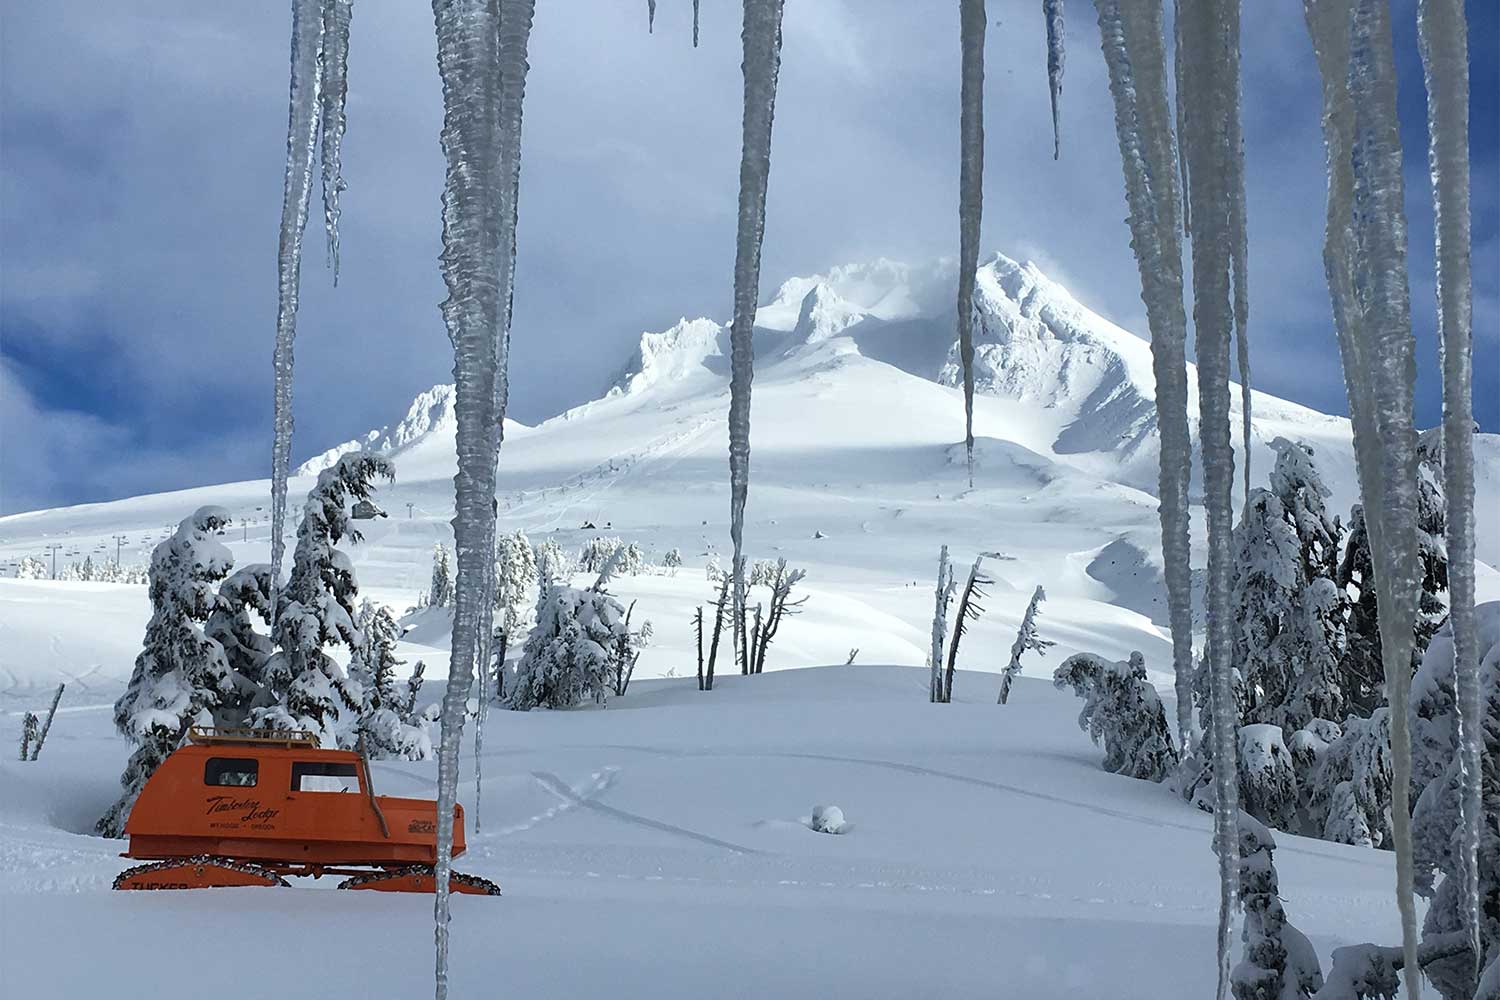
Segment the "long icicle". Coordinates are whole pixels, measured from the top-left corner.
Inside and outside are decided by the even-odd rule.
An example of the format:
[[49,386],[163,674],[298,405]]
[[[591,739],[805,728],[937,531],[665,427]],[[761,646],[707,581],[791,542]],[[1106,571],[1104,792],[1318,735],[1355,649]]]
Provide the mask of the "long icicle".
[[1047,46],[1047,62],[1052,121],[1054,136],[1054,161],[1060,157],[1059,103],[1062,87],[1065,52],[1064,0],[1043,0],[1043,13],[1046,24]]
[[1229,122],[1239,115],[1238,98],[1240,8],[1238,0],[1207,0],[1181,5],[1179,60],[1183,60],[1182,86],[1193,99],[1188,103],[1182,145],[1188,164],[1188,192],[1194,227],[1192,243],[1194,309],[1200,406],[1200,428],[1209,549],[1207,583],[1207,656],[1212,684],[1213,730],[1211,734],[1215,793],[1214,827],[1220,877],[1220,908],[1217,933],[1218,971],[1217,998],[1223,1000],[1229,989],[1230,932],[1238,894],[1238,835],[1237,740],[1230,643],[1234,462],[1230,416],[1230,346],[1233,321],[1230,280],[1232,268],[1235,214],[1230,202],[1233,152],[1230,139],[1240,127]]
[[693,47],[697,49],[699,42],[699,6],[700,0],[693,0],[692,8],[693,16]]
[[[1174,97],[1177,138],[1179,143],[1185,130],[1186,107],[1183,80],[1184,67],[1181,28],[1181,0],[1173,0],[1174,62]],[[1182,199],[1181,206],[1182,230],[1184,237],[1191,237],[1191,218],[1188,200],[1188,164],[1185,154],[1178,150],[1179,187]]]
[[[1234,328],[1237,353],[1236,363],[1241,387],[1242,452],[1241,463],[1244,494],[1242,510],[1248,510],[1252,479],[1252,380],[1248,332],[1249,310],[1248,261],[1248,239],[1244,142],[1242,123],[1236,114],[1227,124],[1232,130],[1229,140],[1232,171],[1230,186],[1232,221],[1231,262],[1232,268]],[[1239,108],[1241,82],[1237,76],[1235,106]]]
[[293,426],[292,401],[295,337],[299,295],[302,240],[309,210],[313,163],[319,122],[320,56],[323,21],[318,0],[293,0],[287,153],[278,255],[278,317],[273,361],[274,379],[274,430],[272,464],[271,558],[273,586],[271,614],[275,617],[283,552],[289,464]]
[[[500,312],[497,357],[492,461],[498,480],[498,461],[504,438],[504,422],[508,408],[509,382],[508,366],[513,308],[523,112],[529,36],[533,21],[534,0],[508,0],[502,7],[498,56],[503,67],[520,67],[519,77],[513,72],[500,93],[500,159],[507,169],[500,205],[502,225],[509,229],[509,249],[500,258]],[[475,828],[479,830],[482,795],[482,764],[483,732],[487,721],[495,602],[495,550],[497,534],[496,519],[491,520],[485,547],[488,552],[478,634],[480,697],[475,727]],[[498,515],[498,504],[491,505]]]
[[458,566],[449,678],[444,696],[439,771],[435,922],[437,1000],[447,997],[448,908],[459,755],[465,707],[472,684],[478,629],[493,552],[498,404],[501,395],[506,294],[499,281],[515,251],[514,204],[505,209],[520,164],[519,115],[513,124],[502,115],[508,97],[519,102],[526,74],[525,49],[533,12],[533,0],[506,0],[498,10],[493,0],[433,0],[445,110],[442,143],[448,166],[444,196],[442,269],[449,294],[442,310],[455,350],[458,467],[454,524]]
[[986,15],[983,0],[960,0],[961,58],[960,174],[959,189],[960,252],[958,266],[957,324],[965,403],[965,443],[969,486],[973,486],[973,408],[974,386],[973,304],[981,228],[983,183],[983,98]]
[[1186,339],[1178,181],[1178,157],[1166,80],[1167,69],[1160,0],[1097,0],[1097,12],[1113,98],[1132,238],[1150,330],[1157,415],[1161,444],[1158,485],[1169,620],[1172,638],[1179,744],[1186,758],[1195,744],[1191,692],[1193,671],[1190,546],[1188,494],[1192,457],[1188,410]]
[[323,55],[321,69],[321,163],[322,194],[327,240],[327,260],[336,286],[339,278],[339,197],[346,186],[341,173],[341,143],[346,129],[347,67],[352,0],[322,0],[323,38]]
[[744,0],[742,37],[743,53],[744,99],[734,282],[734,309],[731,330],[731,393],[729,419],[729,449],[731,484],[731,532],[733,547],[734,634],[736,650],[742,647],[746,599],[744,573],[743,528],[749,476],[749,434],[753,357],[753,333],[758,292],[776,91],[779,72],[783,0]]
[[1480,946],[1479,843],[1482,811],[1481,728],[1482,711],[1474,607],[1474,475],[1472,393],[1472,295],[1468,132],[1469,80],[1467,34],[1462,0],[1419,0],[1418,31],[1428,97],[1429,158],[1435,210],[1438,322],[1443,378],[1444,487],[1448,500],[1447,541],[1451,626],[1454,640],[1457,734],[1460,781],[1459,869],[1463,878],[1464,917],[1470,937],[1477,983],[1483,956]]
[[1415,372],[1406,271],[1406,241],[1394,64],[1388,11],[1384,0],[1305,0],[1307,20],[1323,78],[1325,139],[1329,165],[1329,212],[1325,259],[1351,411],[1358,473],[1372,545],[1383,659],[1390,708],[1393,767],[1392,821],[1407,992],[1415,1000],[1420,990],[1411,847],[1409,693],[1417,595],[1415,437],[1412,412]]

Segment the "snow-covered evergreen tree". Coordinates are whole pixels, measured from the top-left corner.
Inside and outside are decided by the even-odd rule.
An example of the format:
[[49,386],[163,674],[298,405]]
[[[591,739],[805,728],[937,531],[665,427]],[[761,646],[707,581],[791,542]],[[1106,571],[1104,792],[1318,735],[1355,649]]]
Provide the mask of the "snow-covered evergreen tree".
[[46,564],[43,560],[37,557],[28,555],[21,558],[16,568],[16,579],[27,580],[38,580],[47,579],[49,575]]
[[511,638],[518,638],[526,633],[528,626],[528,613],[534,604],[538,578],[536,554],[527,536],[520,530],[510,535],[499,535],[496,540],[495,595],[495,619]]
[[[388,608],[366,601],[360,607],[357,623],[362,640],[351,656],[349,675],[360,688],[362,697],[356,741],[362,738],[365,751],[372,759],[401,758],[411,760],[429,760],[433,752],[430,728],[431,718],[415,711],[415,697],[410,682],[404,687],[397,682],[397,668],[405,663],[394,654],[401,629]],[[419,671],[415,676],[415,687],[420,689],[421,679]]]
[[451,566],[451,558],[449,550],[443,543],[439,542],[434,546],[431,581],[427,598],[427,605],[433,607],[448,607],[453,603],[454,583]]
[[376,478],[394,479],[394,466],[382,455],[354,451],[321,472],[304,505],[290,576],[278,602],[273,632],[278,650],[265,669],[265,683],[251,719],[258,728],[305,729],[317,733],[324,746],[352,747],[357,739],[357,724],[363,701],[362,693],[325,649],[332,643],[357,649],[363,640],[355,624],[357,585],[351,560],[334,546],[344,539],[356,542],[361,538],[349,515],[348,504],[369,498]]
[[1236,555],[1233,598],[1235,615],[1234,657],[1246,687],[1245,722],[1277,724],[1289,735],[1317,718],[1341,719],[1346,701],[1341,664],[1346,652],[1344,595],[1335,583],[1340,526],[1327,512],[1326,500],[1330,493],[1315,467],[1311,447],[1279,437],[1272,444],[1278,455],[1270,479],[1271,489],[1252,491],[1244,516],[1235,533]]
[[216,604],[205,625],[205,634],[222,646],[231,671],[233,691],[226,695],[214,713],[216,724],[230,727],[244,725],[263,682],[266,666],[274,653],[274,644],[269,635],[258,630],[252,612],[266,628],[270,618],[273,582],[270,564],[250,564],[231,574],[219,585]]
[[[1432,639],[1413,682],[1410,716],[1413,736],[1413,833],[1417,890],[1430,901],[1423,933],[1425,942],[1466,932],[1468,925],[1462,900],[1462,855],[1458,848],[1460,781],[1454,687],[1454,654],[1451,628],[1445,625]],[[1481,820],[1477,870],[1480,896],[1480,949],[1492,967],[1489,975],[1500,978],[1500,973],[1500,867],[1500,601],[1476,606],[1476,637],[1478,646],[1482,720],[1466,720],[1481,742]],[[1466,948],[1462,954],[1423,966],[1430,979],[1448,1000],[1469,1000],[1473,986],[1474,955]]]
[[1285,744],[1281,728],[1272,724],[1250,724],[1240,728],[1237,741],[1238,751],[1240,802],[1243,809],[1258,820],[1281,830],[1294,830],[1298,806],[1298,784],[1292,755]]
[[678,547],[672,547],[664,554],[662,565],[666,568],[672,570],[678,569],[682,566],[683,562],[681,551]]
[[1044,655],[1046,650],[1056,644],[1052,641],[1041,639],[1038,634],[1036,619],[1039,613],[1039,606],[1045,599],[1045,592],[1039,584],[1035,589],[1025,612],[1015,641],[1012,646],[1010,660],[1002,674],[998,703],[1006,705],[1014,678],[1019,675],[1022,669],[1020,658],[1028,649]]
[[534,557],[539,585],[549,581],[566,581],[571,575],[574,569],[571,560],[555,538],[547,538],[534,546]]
[[536,611],[536,623],[526,641],[518,667],[506,690],[505,704],[512,709],[529,710],[535,707],[570,708],[592,699],[602,704],[613,690],[622,672],[632,665],[641,641],[640,634],[630,629],[625,608],[600,587],[578,588],[550,581],[542,586]]
[[231,669],[220,644],[207,636],[201,628],[218,602],[214,585],[228,574],[234,562],[231,553],[215,537],[230,521],[230,513],[222,507],[204,506],[182,521],[172,536],[158,545],[152,555],[150,594],[152,612],[127,690],[114,705],[114,721],[119,732],[137,746],[122,774],[123,795],[97,823],[98,832],[107,837],[121,836],[133,804],[150,775],[183,741],[192,725],[213,725],[215,709],[235,690]]
[[[1384,702],[1384,669],[1369,535],[1362,505],[1352,509],[1347,542],[1337,575],[1340,590],[1348,595],[1347,650],[1340,663],[1346,685],[1352,688],[1351,707],[1365,715]],[[1413,669],[1417,669],[1430,640],[1445,621],[1447,613],[1448,562],[1446,544],[1447,501],[1442,488],[1442,440],[1437,428],[1424,433],[1418,441],[1417,537],[1421,574],[1421,588],[1415,630]]]
[[1167,778],[1178,761],[1164,710],[1155,688],[1147,681],[1143,655],[1135,651],[1127,662],[1112,663],[1092,653],[1080,653],[1068,658],[1054,673],[1054,687],[1071,689],[1086,701],[1079,717],[1079,726],[1107,751],[1103,767],[1110,772],[1159,782]]
[[1391,805],[1393,765],[1391,752],[1389,708],[1380,708],[1368,719],[1352,716],[1346,720],[1339,738],[1328,745],[1312,775],[1313,786],[1307,795],[1309,818],[1314,830],[1327,840],[1363,846],[1391,847]]
[[1315,995],[1324,985],[1321,967],[1311,941],[1287,919],[1279,893],[1279,877],[1272,857],[1276,844],[1272,831],[1243,810],[1238,816],[1238,847],[1240,896],[1245,915],[1242,934],[1243,946],[1242,957],[1231,972],[1231,987],[1234,1000],[1305,1000]]
[[616,536],[596,536],[585,543],[579,554],[578,567],[581,572],[598,573],[614,559],[614,575],[639,575],[646,566],[644,554],[637,542],[626,543]]

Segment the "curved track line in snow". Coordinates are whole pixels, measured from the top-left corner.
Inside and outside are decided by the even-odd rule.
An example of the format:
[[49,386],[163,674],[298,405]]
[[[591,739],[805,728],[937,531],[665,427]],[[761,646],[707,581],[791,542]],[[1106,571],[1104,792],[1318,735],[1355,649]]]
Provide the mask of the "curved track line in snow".
[[621,820],[628,823],[683,837],[743,855],[760,854],[760,851],[677,826],[609,806],[589,798],[581,796],[550,772],[534,771],[533,776],[552,792],[574,804]]

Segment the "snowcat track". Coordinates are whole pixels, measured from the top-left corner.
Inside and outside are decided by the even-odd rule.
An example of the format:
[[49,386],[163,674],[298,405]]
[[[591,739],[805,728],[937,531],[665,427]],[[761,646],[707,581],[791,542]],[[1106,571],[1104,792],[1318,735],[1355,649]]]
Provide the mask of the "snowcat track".
[[150,863],[128,869],[117,876],[111,887],[116,890],[174,890],[225,887],[288,887],[289,883],[275,872],[258,866],[211,855],[198,855],[186,858]]
[[[373,890],[377,891],[435,893],[435,877],[433,865],[413,865],[402,868],[351,877],[340,883],[337,888],[343,890]],[[500,888],[496,883],[480,877],[452,871],[450,875],[450,889],[451,893],[496,896],[502,895]]]

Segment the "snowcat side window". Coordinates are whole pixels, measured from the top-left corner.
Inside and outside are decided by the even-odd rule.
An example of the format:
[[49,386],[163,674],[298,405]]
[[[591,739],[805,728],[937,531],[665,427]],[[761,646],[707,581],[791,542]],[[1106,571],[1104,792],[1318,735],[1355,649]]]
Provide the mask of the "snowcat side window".
[[360,788],[357,766],[351,763],[323,762],[294,762],[292,768],[291,789],[295,791],[314,792],[358,792]]
[[258,776],[258,761],[254,759],[228,758],[211,758],[205,763],[204,784],[210,786],[237,786],[244,787],[257,785]]

